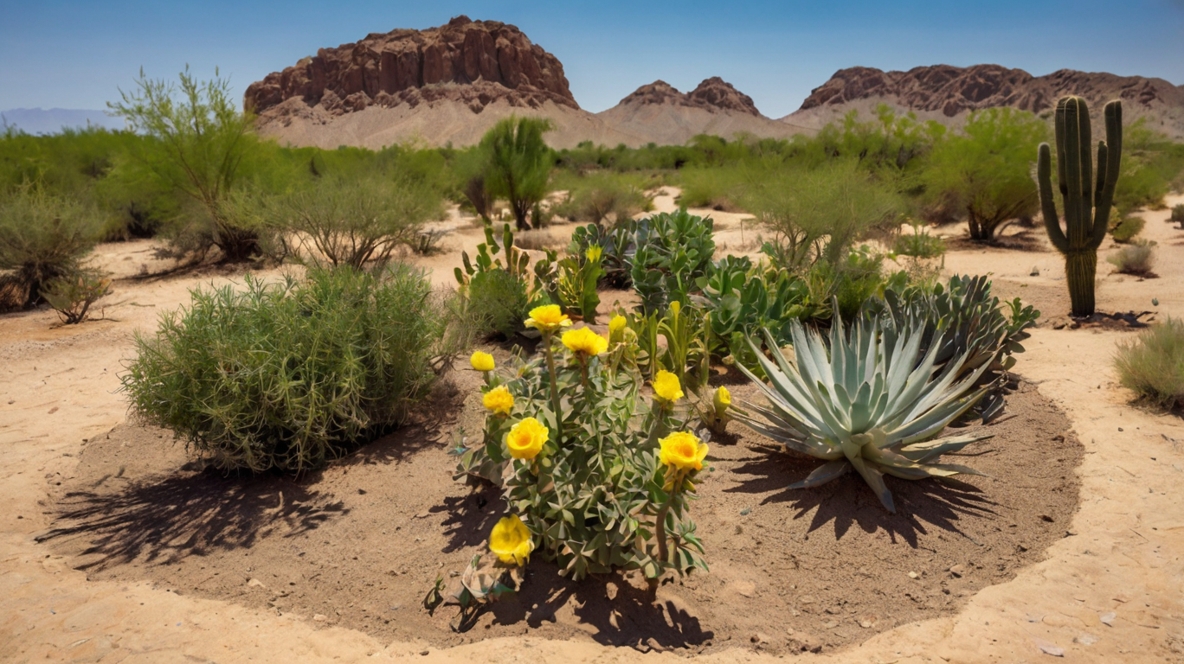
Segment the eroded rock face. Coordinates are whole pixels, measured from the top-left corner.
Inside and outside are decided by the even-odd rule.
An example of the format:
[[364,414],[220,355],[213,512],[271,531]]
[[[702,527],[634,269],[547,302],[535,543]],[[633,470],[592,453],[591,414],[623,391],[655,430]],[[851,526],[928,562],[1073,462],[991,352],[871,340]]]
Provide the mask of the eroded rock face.
[[718,77],[712,77],[703,81],[690,93],[683,93],[662,80],[640,87],[621,101],[619,106],[657,104],[664,104],[700,108],[711,111],[725,110],[760,116],[751,98]]
[[298,98],[310,107],[319,105],[335,115],[363,109],[372,104],[388,106],[447,98],[467,103],[476,113],[494,100],[504,100],[515,106],[537,108],[547,101],[578,110],[559,60],[528,39],[517,27],[494,21],[474,21],[463,15],[443,26],[422,31],[402,29],[383,34],[371,34],[359,42],[321,50],[280,72],[274,72],[247,88],[243,105],[260,115],[290,99]]
[[963,112],[993,107],[1008,106],[1036,113],[1053,108],[1059,97],[1070,94],[1082,96],[1093,106],[1115,98],[1148,107],[1163,104],[1174,106],[1184,104],[1184,90],[1162,79],[1119,76],[1107,73],[1090,73],[1064,69],[1045,76],[1036,77],[1020,69],[1010,69],[997,65],[979,65],[963,68],[946,65],[916,67],[906,72],[857,67],[840,70],[803,102],[801,110],[831,105],[835,106],[861,99],[888,98],[907,108],[920,111],[939,111],[949,118]]

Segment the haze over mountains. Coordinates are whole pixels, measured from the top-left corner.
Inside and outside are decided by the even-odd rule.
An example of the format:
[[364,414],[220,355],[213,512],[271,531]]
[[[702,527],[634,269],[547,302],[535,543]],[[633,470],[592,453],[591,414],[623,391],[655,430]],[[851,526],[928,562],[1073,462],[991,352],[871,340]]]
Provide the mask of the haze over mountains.
[[55,108],[48,109],[34,108],[18,108],[0,111],[0,130],[6,127],[13,127],[30,134],[46,134],[59,132],[66,128],[84,128],[88,126],[106,127],[112,129],[121,129],[126,125],[122,119],[109,116],[102,110],[67,109]]
[[[546,117],[555,125],[546,140],[556,148],[572,147],[583,141],[606,145],[682,144],[698,133],[732,138],[738,134],[777,138],[814,131],[856,109],[867,118],[879,104],[957,127],[974,110],[1004,105],[1045,114],[1063,94],[1080,94],[1095,108],[1112,98],[1122,98],[1127,119],[1145,118],[1149,126],[1174,138],[1184,138],[1184,88],[1162,79],[1062,70],[1043,76],[990,64],[962,68],[945,65],[917,67],[906,72],[857,67],[840,70],[810,94],[798,110],[778,120],[764,116],[750,98],[719,77],[710,77],[685,94],[661,80],[642,86],[611,108],[596,114],[583,110],[572,94],[561,62],[511,24],[458,17],[437,28],[374,33],[357,42],[324,49],[247,87],[243,105],[259,113],[259,131],[286,144],[332,148],[344,145],[378,148],[397,143],[464,146],[476,143],[498,120],[514,114]],[[5,113],[7,121],[31,133],[54,131],[54,127],[119,122],[96,111],[53,111]]]

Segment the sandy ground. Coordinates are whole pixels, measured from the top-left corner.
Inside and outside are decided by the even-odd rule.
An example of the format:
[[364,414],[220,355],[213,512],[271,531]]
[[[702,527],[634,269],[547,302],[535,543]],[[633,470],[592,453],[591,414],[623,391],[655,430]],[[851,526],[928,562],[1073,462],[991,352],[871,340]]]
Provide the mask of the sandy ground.
[[[0,317],[0,447],[5,451],[0,496],[6,507],[0,515],[0,659],[7,661],[135,662],[240,661],[312,662],[411,659],[422,662],[678,662],[681,655],[606,648],[592,643],[505,637],[440,651],[417,642],[382,643],[363,633],[183,595],[150,584],[90,581],[67,560],[50,554],[32,539],[50,525],[44,501],[48,487],[72,475],[84,440],[108,431],[127,418],[117,375],[130,353],[133,333],[153,330],[158,313],[186,301],[188,289],[203,283],[224,283],[236,277],[212,273],[154,280],[118,280],[104,319],[73,327],[56,327],[53,312],[32,312]],[[834,662],[1035,662],[1058,656],[1078,662],[1184,662],[1184,428],[1179,417],[1132,408],[1129,394],[1116,384],[1110,361],[1117,343],[1132,336],[1128,330],[1058,329],[1044,323],[1027,343],[1017,370],[1066,412],[1087,452],[1080,469],[1082,503],[1064,538],[1047,550],[1047,559],[1024,570],[1010,582],[982,589],[957,615],[904,625],[847,649],[805,659]],[[1158,279],[1140,280],[1110,273],[1110,265],[1100,262],[1100,311],[1154,311],[1157,316],[1184,316],[1184,233],[1165,223],[1167,210],[1147,212],[1144,236],[1159,242]],[[1024,296],[1054,321],[1068,308],[1059,256],[1045,248],[1034,251],[991,249],[952,252],[946,259],[946,272],[990,272],[1001,294]],[[102,261],[129,277],[152,263],[147,242],[100,247]],[[760,662],[776,658],[743,647],[705,657],[717,662]],[[429,260],[436,283],[449,283],[454,256],[442,255]],[[449,251],[481,241],[476,231],[459,230],[445,240]],[[740,220],[713,213],[724,228]]]

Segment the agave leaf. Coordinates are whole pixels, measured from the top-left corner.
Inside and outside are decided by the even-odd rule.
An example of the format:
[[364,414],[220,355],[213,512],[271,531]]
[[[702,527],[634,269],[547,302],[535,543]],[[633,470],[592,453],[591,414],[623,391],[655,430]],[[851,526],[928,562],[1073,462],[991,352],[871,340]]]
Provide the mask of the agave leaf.
[[883,476],[881,472],[871,464],[867,463],[860,457],[850,458],[850,463],[876,493],[884,507],[891,513],[895,514],[895,508],[893,499],[891,494],[883,480]]
[[852,465],[844,459],[840,459],[830,461],[815,468],[807,477],[800,481],[793,483],[788,486],[789,489],[796,489],[811,488],[820,486],[848,473],[852,470]]

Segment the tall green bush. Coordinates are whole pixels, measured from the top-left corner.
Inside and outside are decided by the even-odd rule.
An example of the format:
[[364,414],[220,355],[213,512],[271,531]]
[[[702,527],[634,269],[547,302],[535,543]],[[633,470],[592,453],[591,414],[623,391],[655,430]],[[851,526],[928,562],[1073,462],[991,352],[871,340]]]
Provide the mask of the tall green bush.
[[92,249],[102,231],[102,219],[94,210],[71,199],[48,193],[38,186],[25,185],[8,194],[0,193],[0,309],[30,307],[42,302],[46,285],[58,278],[74,274],[78,270],[82,257]]
[[1033,151],[1048,133],[1045,123],[1032,114],[1009,108],[996,108],[977,112],[971,115],[961,133],[950,136],[935,146],[921,179],[926,187],[926,197],[931,205],[941,202],[954,204],[966,212],[971,239],[984,242],[993,241],[1000,230],[1018,217],[1034,215],[1039,208],[1038,190],[1031,176]]
[[121,378],[135,414],[147,423],[169,429],[218,468],[229,470],[307,472],[351,451],[390,428],[403,424],[434,380],[440,361],[458,348],[454,318],[435,295],[423,274],[400,265],[381,277],[346,268],[310,271],[306,281],[291,280],[269,284],[248,276],[244,290],[230,285],[211,290],[195,290],[190,306],[163,315],[156,335],[136,337],[137,355]]
[[505,199],[509,204],[519,230],[532,228],[528,218],[532,209],[545,197],[552,164],[551,153],[543,139],[543,134],[553,128],[550,121],[542,118],[511,117],[498,122],[482,139],[479,147],[487,159],[483,186],[493,197]]
[[121,91],[121,101],[107,104],[113,113],[124,118],[130,129],[144,135],[145,139],[134,146],[133,156],[158,182],[199,204],[206,220],[201,229],[188,229],[187,236],[202,244],[217,246],[228,261],[240,261],[256,255],[259,249],[259,230],[244,225],[233,217],[225,204],[227,195],[243,180],[242,163],[257,144],[252,135],[252,118],[239,110],[230,90],[229,80],[217,77],[205,82],[197,80],[187,69],[179,75],[179,87],[164,80],[149,79],[141,72],[134,91]]

